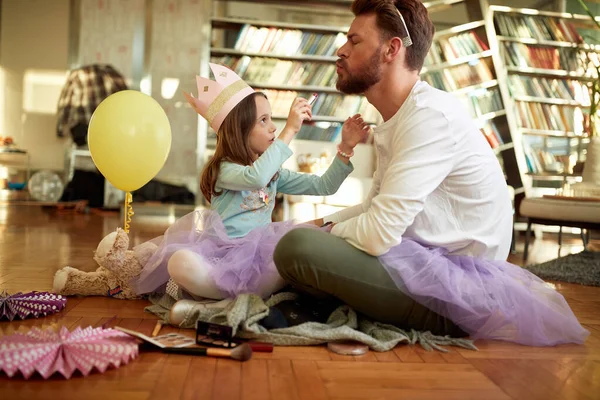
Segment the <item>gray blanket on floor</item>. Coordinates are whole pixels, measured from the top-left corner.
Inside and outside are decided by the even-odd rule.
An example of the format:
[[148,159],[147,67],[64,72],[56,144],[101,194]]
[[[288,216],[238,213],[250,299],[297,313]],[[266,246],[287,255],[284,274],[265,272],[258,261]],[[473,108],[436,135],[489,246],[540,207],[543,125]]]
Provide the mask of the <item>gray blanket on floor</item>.
[[[393,326],[371,321],[361,316],[348,306],[341,306],[332,313],[326,323],[309,322],[286,328],[268,330],[258,323],[269,314],[269,308],[283,301],[296,299],[297,295],[293,293],[279,293],[264,301],[258,296],[249,294],[240,295],[234,300],[226,300],[219,302],[201,302],[189,312],[179,327],[184,328],[194,328],[198,320],[232,327],[235,337],[273,343],[274,345],[289,346],[317,345],[339,340],[355,340],[368,345],[372,350],[381,352],[390,350],[400,343],[411,344],[419,343],[427,351],[434,349],[444,352],[448,351],[442,347],[448,345],[477,350],[472,341],[464,339],[436,336],[428,332],[406,331]],[[150,296],[150,301],[154,304],[145,308],[168,324],[169,310],[177,300],[166,294]]]

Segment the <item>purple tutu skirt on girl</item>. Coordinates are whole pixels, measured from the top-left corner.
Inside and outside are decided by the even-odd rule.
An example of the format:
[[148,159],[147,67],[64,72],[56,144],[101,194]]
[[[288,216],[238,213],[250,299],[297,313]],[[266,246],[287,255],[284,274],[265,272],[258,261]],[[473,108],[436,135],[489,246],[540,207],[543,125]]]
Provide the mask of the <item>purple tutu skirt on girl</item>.
[[424,246],[410,239],[405,239],[379,258],[399,289],[419,303],[454,322],[474,339],[490,339],[508,341],[533,346],[550,346],[567,343],[583,343],[589,334],[580,324],[562,295],[552,287],[525,269],[504,261],[486,260],[468,256],[450,255],[444,249]]
[[273,259],[274,249],[281,237],[291,230],[300,227],[316,227],[312,225],[295,225],[293,221],[275,222],[256,228],[242,238],[232,238],[227,235],[226,229],[219,214],[210,210],[192,212],[179,219],[167,229],[164,235],[152,240],[159,248],[147,262],[138,278],[131,282],[137,293],[142,294],[165,291],[166,284],[170,278],[167,267],[169,259],[176,251],[184,249],[195,252],[205,258],[212,266],[211,273],[217,287],[224,293],[232,297],[242,293],[254,293],[259,286],[261,277],[277,271]]

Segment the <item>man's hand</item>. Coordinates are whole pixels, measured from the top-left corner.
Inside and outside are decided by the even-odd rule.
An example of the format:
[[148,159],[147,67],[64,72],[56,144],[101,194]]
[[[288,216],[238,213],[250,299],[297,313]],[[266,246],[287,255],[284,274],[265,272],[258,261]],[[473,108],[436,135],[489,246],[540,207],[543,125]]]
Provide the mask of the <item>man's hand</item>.
[[350,152],[359,142],[365,141],[369,134],[371,129],[369,125],[363,120],[360,114],[356,114],[345,121],[342,128],[342,139],[340,145],[345,152],[344,148],[349,149]]

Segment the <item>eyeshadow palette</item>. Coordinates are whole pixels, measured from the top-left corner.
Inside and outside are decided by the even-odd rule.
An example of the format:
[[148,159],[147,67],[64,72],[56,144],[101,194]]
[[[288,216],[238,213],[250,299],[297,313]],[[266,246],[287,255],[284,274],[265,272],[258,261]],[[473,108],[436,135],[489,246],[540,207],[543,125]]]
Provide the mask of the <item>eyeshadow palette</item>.
[[134,331],[117,326],[114,328],[123,332],[141,339],[148,343],[150,343],[162,349],[167,348],[176,348],[187,347],[195,345],[195,339],[192,337],[177,333],[171,333],[159,336],[153,337],[149,337],[139,332]]
[[250,346],[253,351],[260,352],[273,352],[273,345],[269,343],[235,340],[233,337],[233,331],[231,327],[207,322],[197,321],[196,328],[196,344],[206,346],[228,348],[232,349],[246,343]]
[[228,326],[205,322],[197,321],[196,328],[196,343],[200,345],[227,348],[234,348],[240,345],[241,343],[234,340],[233,341],[232,328]]
[[171,333],[163,335],[154,337],[153,339],[158,342],[162,344],[166,347],[186,347],[191,346],[196,344],[194,338],[182,334],[176,333]]

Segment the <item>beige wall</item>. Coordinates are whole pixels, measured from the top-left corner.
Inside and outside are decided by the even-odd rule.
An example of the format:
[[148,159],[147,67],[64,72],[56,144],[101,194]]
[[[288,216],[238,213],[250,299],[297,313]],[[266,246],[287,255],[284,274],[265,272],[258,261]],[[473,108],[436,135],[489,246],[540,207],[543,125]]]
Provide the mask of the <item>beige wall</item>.
[[[56,102],[66,74],[68,57],[69,0],[2,0],[0,28],[0,104],[0,136],[12,136],[18,146],[30,151],[32,168],[62,170],[64,166],[64,147],[67,141],[56,136]],[[28,83],[23,82],[27,75]]]

